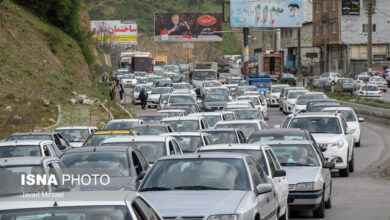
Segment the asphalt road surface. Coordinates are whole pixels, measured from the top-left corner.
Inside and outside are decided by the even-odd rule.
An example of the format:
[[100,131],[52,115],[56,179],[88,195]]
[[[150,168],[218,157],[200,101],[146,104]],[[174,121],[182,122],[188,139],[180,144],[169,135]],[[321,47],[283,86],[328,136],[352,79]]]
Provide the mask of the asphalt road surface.
[[[361,147],[355,148],[355,172],[350,174],[347,178],[338,177],[337,174],[333,174],[332,208],[325,211],[325,219],[334,220],[390,220],[390,181],[378,178],[373,175],[375,168],[384,160],[389,159],[390,144],[389,141],[390,131],[389,127],[383,126],[366,121],[361,123],[362,131]],[[270,119],[267,126],[272,127],[276,124],[281,124],[285,116],[276,108],[269,108],[269,113]],[[308,219],[312,218],[311,212],[293,212],[290,219]]]

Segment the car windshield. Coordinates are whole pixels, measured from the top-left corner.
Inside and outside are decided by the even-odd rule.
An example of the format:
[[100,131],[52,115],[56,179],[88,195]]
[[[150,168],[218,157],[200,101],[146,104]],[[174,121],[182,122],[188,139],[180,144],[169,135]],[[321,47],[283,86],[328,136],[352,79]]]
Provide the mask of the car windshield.
[[354,80],[352,79],[342,79],[341,81],[344,83],[354,83]]
[[130,136],[130,133],[122,133],[118,134],[93,134],[89,136],[85,142],[84,141],[83,147],[98,146],[99,146],[101,142],[108,138],[113,138],[117,137]]
[[315,100],[321,99],[325,99],[325,97],[323,95],[319,94],[317,95],[302,95],[297,98],[297,103],[295,104],[300,105],[305,105],[311,100],[317,99]]
[[137,118],[143,120],[145,124],[151,124],[158,123],[164,118],[166,117],[164,116],[147,116],[143,117]]
[[229,101],[229,99],[227,95],[225,94],[206,94],[204,98],[204,102],[218,102]]
[[337,104],[338,102],[336,100],[332,100],[322,99],[324,100],[312,101],[309,100],[307,104],[307,111],[311,111],[314,105],[315,106],[316,104],[327,103],[333,103]]
[[228,84],[237,84],[243,79],[239,78],[232,78],[231,79],[230,78],[228,82],[230,83]]
[[[22,186],[21,181],[22,175],[27,175],[31,174],[35,175],[40,174],[45,174],[45,171],[41,165],[22,165],[20,166],[9,166],[1,167],[0,170],[1,185],[0,190],[0,196],[10,195],[15,194],[19,194],[31,192],[38,192],[47,191],[45,186],[37,184],[30,185],[26,184]],[[1,218],[1,211],[0,213],[0,220]]]
[[305,91],[301,91],[297,92],[299,91],[295,92],[296,91],[292,92],[289,92],[288,95],[288,99],[294,99],[301,95],[306,94],[304,93],[308,93]]
[[57,130],[55,131],[61,134],[61,135],[65,137],[67,141],[72,142],[82,142],[87,138],[89,134],[89,130],[87,129],[60,129],[62,130]]
[[121,220],[129,219],[128,217],[129,215],[127,206],[111,205],[100,206],[90,206],[60,207],[56,207],[42,208],[10,210],[0,211],[0,218],[3,219],[18,220],[23,219],[46,220],[60,220],[74,219],[93,220],[102,219],[106,220],[110,219]]
[[253,135],[249,138],[248,143],[262,142],[266,141],[281,140],[306,140],[306,136],[303,134],[290,134],[277,133],[273,134],[259,134]]
[[105,125],[103,129],[109,130],[122,129],[124,130],[129,129],[139,124],[139,122],[137,121],[121,121],[119,122],[109,122]]
[[175,103],[195,103],[195,100],[193,96],[191,95],[171,95],[169,98],[169,102],[170,104]]
[[371,85],[366,85],[368,86],[364,85],[363,85],[361,89],[363,91],[379,91],[379,88],[377,86]]
[[258,119],[262,120],[264,119],[262,113],[257,109],[233,109],[232,111],[236,113],[237,117],[237,119],[241,120],[254,119]]
[[206,115],[204,116],[207,122],[207,123],[210,127],[214,127],[214,126],[217,122],[221,121],[221,116],[219,115]]
[[168,116],[171,117],[183,116],[183,113],[181,112],[168,112]]
[[21,157],[38,156],[42,156],[42,152],[41,151],[40,146],[31,145],[29,146],[0,146],[0,158],[15,157]]
[[[357,119],[355,115],[352,110],[337,110],[339,112],[342,114],[347,122],[353,122],[357,121]],[[322,112],[336,112],[336,109],[334,110],[325,110]]]
[[227,88],[221,87],[217,87],[219,88],[213,88],[209,89],[209,91],[207,92],[212,93],[223,93],[227,95],[229,95],[229,90]]
[[207,81],[205,82],[204,83],[204,87],[216,87],[221,86],[221,83],[217,81]]
[[173,81],[167,80],[163,80],[159,81],[154,82],[156,83],[156,87],[171,87],[173,83],[171,82]]
[[191,132],[196,131],[200,129],[198,120],[175,120],[171,121],[165,121],[161,123],[163,123],[171,125],[175,130],[176,131],[180,132],[184,132],[186,131]]
[[307,130],[312,133],[322,133],[337,134],[341,134],[342,132],[341,126],[339,121],[338,118],[332,117],[303,117],[299,118],[296,118],[292,119],[290,125],[289,123],[289,128],[299,128],[303,130]]
[[178,90],[190,90],[192,89],[190,85],[188,84],[173,84],[173,89]]
[[139,127],[137,128],[131,129],[137,131],[142,135],[160,135],[160,134],[168,132],[166,128],[164,127]]
[[217,73],[214,71],[193,71],[192,74],[192,79],[195,80],[201,80],[212,79],[216,79],[217,77]]
[[123,75],[122,79],[135,79],[135,76],[132,74],[127,74]]
[[238,143],[238,139],[237,139],[235,131],[221,131],[216,130],[212,131],[208,131],[207,133],[212,137],[214,145],[215,144],[225,144]]
[[331,75],[328,73],[324,73],[319,76],[322,78],[329,77]]
[[242,130],[242,131],[246,138],[247,137],[248,137],[254,133],[252,132],[259,131],[259,128],[257,124],[255,123],[232,123],[230,124],[218,124],[217,123],[216,128],[234,128]]
[[123,152],[80,152],[78,153],[65,153],[61,158],[61,160],[67,168],[71,174],[77,175],[92,174],[98,174],[102,175],[105,174],[111,177],[116,177],[131,176],[131,170],[129,166],[127,154]]
[[264,81],[266,82],[262,81],[252,81],[251,84],[252,86],[256,86],[258,88],[267,88],[271,87],[271,82],[269,81]]
[[378,77],[374,78],[371,78],[370,81],[383,82],[385,81],[385,79]]
[[237,159],[202,158],[198,159],[163,160],[156,163],[145,180],[144,183],[139,191],[160,190],[232,190],[249,191],[250,187],[245,166],[242,159]]
[[280,87],[276,86],[278,87],[271,87],[271,93],[280,93],[283,88],[284,87]]
[[160,94],[169,93],[171,92],[171,88],[163,87],[156,87],[158,88],[154,88],[152,92],[152,94]]
[[275,145],[271,145],[271,147],[274,152],[274,153],[282,166],[319,166],[320,164],[316,152],[311,145],[307,144],[300,144],[292,145],[277,144]]
[[208,150],[203,150],[200,152],[222,152],[235,153],[246,154],[251,156],[255,159],[266,174],[267,176],[269,173],[269,172],[267,164],[265,160],[263,152],[259,149],[259,150],[238,149],[220,149],[212,150],[206,149]]
[[153,86],[149,85],[144,85],[140,86],[136,86],[135,88],[135,92],[140,92],[142,89],[143,88],[147,91],[152,91],[153,90]]
[[146,72],[136,72],[133,74],[137,77],[145,76],[146,74]]
[[25,134],[27,135],[12,135],[7,138],[6,141],[25,140],[52,140],[52,139],[51,135],[31,135]]
[[196,151],[199,147],[203,146],[202,137],[200,136],[186,136],[180,135],[182,136],[174,136],[175,138],[178,142],[181,148],[184,153],[192,153]]
[[252,101],[254,105],[261,105],[261,104],[258,98],[256,97],[239,97],[238,100],[248,100]]

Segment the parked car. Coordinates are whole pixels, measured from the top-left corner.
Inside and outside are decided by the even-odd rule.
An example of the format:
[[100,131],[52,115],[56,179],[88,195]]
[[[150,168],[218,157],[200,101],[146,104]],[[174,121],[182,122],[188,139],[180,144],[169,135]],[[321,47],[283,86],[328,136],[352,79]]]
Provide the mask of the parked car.
[[146,136],[125,137],[109,138],[104,140],[101,144],[101,146],[129,146],[140,151],[145,158],[149,165],[152,165],[158,160],[162,157],[165,156],[177,154],[181,154],[183,153],[180,146],[174,138],[169,136],[149,135],[144,135]]
[[67,138],[66,139],[72,147],[81,147],[86,138],[97,130],[97,127],[91,126],[72,126],[70,127],[60,127],[56,128],[54,132],[60,133],[63,137]]
[[166,113],[146,113],[144,114],[140,114],[136,115],[135,119],[139,119],[143,121],[143,123],[147,124],[151,124],[160,123],[160,121],[164,118],[168,117],[168,114]]
[[55,132],[49,133],[51,132],[34,132],[30,133],[21,133],[13,134],[7,137],[5,141],[19,141],[17,142],[24,140],[49,140],[53,142],[55,147],[63,152],[71,148],[71,146],[64,136],[63,138],[63,136],[59,133]]
[[214,144],[230,144],[239,143],[241,144],[246,143],[246,138],[242,130],[233,128],[220,128],[218,129],[212,128],[208,129],[203,129],[198,131],[203,132],[210,134]]
[[[138,190],[145,198],[153,204],[165,219],[194,219],[194,216],[200,216],[195,219],[233,219],[237,220],[258,219],[261,217],[267,219],[276,219],[278,214],[277,212],[278,204],[275,191],[269,179],[255,160],[250,155],[234,154],[206,153],[208,154],[187,154],[161,158],[146,175]],[[179,209],[173,209],[170,207],[182,207]]]
[[162,124],[168,124],[172,126],[177,132],[194,132],[201,129],[206,129],[209,127],[207,122],[205,118],[202,116],[185,116],[183,117],[172,117],[166,118],[161,121]]
[[0,142],[0,158],[21,157],[35,157],[33,156],[42,157],[61,157],[62,153],[54,144],[51,140],[23,140],[21,141],[10,141]]
[[368,82],[369,84],[373,84],[377,85],[379,89],[385,92],[387,91],[388,87],[388,82],[382,77],[371,77]]
[[235,153],[239,153],[246,154],[251,156],[255,159],[269,179],[271,180],[276,192],[276,196],[278,203],[278,219],[288,219],[289,211],[288,200],[288,196],[289,192],[288,183],[286,177],[286,173],[281,167],[272,150],[269,146],[265,145],[253,144],[219,144],[215,145],[206,146],[201,148],[197,151],[198,153],[209,152],[218,152]]
[[54,197],[50,197],[38,200],[35,198],[25,198],[21,201],[20,196],[8,197],[0,197],[0,210],[2,218],[13,219],[17,219],[21,218],[26,219],[63,220],[72,219],[96,219],[111,219],[122,220],[126,219],[159,220],[164,220],[157,212],[149,202],[136,192],[126,191],[96,191],[92,192],[65,192],[61,198]]
[[174,128],[171,126],[167,124],[163,124],[160,123],[156,124],[145,124],[133,127],[131,130],[132,132],[136,132],[140,134],[141,135],[159,135],[163,133],[174,132],[175,132]]
[[320,75],[320,79],[323,79],[327,81],[331,84],[335,84],[342,76],[341,74],[332,72],[325,72],[327,73],[323,73]]
[[139,124],[144,124],[143,120],[139,119],[116,119],[108,122],[107,123],[103,128],[105,130],[125,129],[129,129],[133,127],[134,126],[141,125]]
[[368,83],[368,82],[370,78],[368,75],[360,75],[359,77],[359,74],[356,78],[356,82],[358,85],[361,84]]
[[163,136],[169,136],[174,137],[180,146],[184,154],[185,153],[192,153],[196,151],[200,147],[213,144],[213,140],[211,136],[209,134],[202,132],[174,132],[170,133],[160,134]]
[[289,187],[289,206],[291,210],[309,210],[313,212],[313,217],[318,218],[325,218],[325,208],[331,208],[332,194],[332,180],[330,170],[335,166],[333,162],[327,162],[320,151],[308,141],[293,141],[281,141],[263,142],[263,144],[270,145],[282,167],[287,172],[287,179]]
[[357,96],[363,98],[369,99],[382,100],[382,92],[377,85],[373,84],[359,84],[357,88],[354,93]]
[[61,156],[61,160],[71,174],[75,176],[88,174],[89,175],[97,174],[109,176],[110,180],[108,184],[103,184],[91,182],[88,184],[81,184],[79,188],[83,191],[123,190],[136,190],[136,179],[142,172],[146,172],[149,168],[149,166],[141,152],[137,149],[133,149],[132,147],[122,146],[99,146],[97,147],[86,147],[69,150]]
[[310,131],[312,134],[318,146],[322,151],[327,161],[335,163],[335,168],[338,169],[340,176],[345,177],[349,176],[349,173],[354,171],[354,146],[351,127],[349,129],[344,118],[341,114],[337,114],[326,112],[318,112],[316,113],[305,113],[295,116],[290,122],[288,126],[290,128],[298,128]]
[[237,120],[233,121],[228,121],[218,122],[215,126],[216,129],[223,128],[234,128],[242,130],[246,138],[249,138],[255,131],[259,131],[260,130],[265,129],[265,128],[259,120]]

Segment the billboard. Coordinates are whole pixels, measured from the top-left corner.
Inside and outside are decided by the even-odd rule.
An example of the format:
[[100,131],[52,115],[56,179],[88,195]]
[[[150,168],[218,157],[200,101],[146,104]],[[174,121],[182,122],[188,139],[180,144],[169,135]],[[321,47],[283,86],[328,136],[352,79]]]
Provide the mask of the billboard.
[[280,28],[281,27],[302,27],[302,0],[231,0],[230,21],[230,26],[239,28],[250,27]]
[[93,33],[93,37],[96,41],[105,42],[115,45],[137,45],[137,39],[138,29],[137,22],[132,20],[97,20],[89,22],[91,27],[91,32]]
[[206,13],[200,12],[202,13],[155,13],[155,26],[154,30],[155,34],[155,41],[158,42],[222,42],[222,33],[212,33],[215,31],[222,31],[222,13]]
[[342,14],[345,15],[360,15],[360,0],[342,0]]

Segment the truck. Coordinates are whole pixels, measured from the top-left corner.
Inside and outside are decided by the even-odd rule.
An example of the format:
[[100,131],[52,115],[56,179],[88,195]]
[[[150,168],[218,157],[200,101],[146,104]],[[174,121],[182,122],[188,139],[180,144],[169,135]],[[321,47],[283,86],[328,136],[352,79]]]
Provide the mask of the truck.
[[[248,71],[248,75],[251,76],[257,76],[259,67],[258,66],[258,57],[253,55],[250,55],[249,58]],[[244,73],[244,66],[241,67],[242,73]],[[244,57],[242,57],[242,60],[244,60]]]
[[256,86],[258,89],[258,91],[264,94],[265,94],[268,92],[272,85],[272,81],[274,81],[275,80],[271,77],[263,76],[247,76],[245,80],[246,80],[246,85]]
[[212,79],[216,80],[218,77],[218,66],[216,62],[194,62],[190,63],[190,71],[189,76],[190,82],[197,93],[198,94],[200,94],[200,89],[202,84],[204,80]]
[[148,53],[144,53],[146,54],[138,54],[134,55],[131,57],[130,72],[133,73],[137,71],[145,72],[148,74],[152,74],[153,72],[153,57]]
[[166,67],[168,63],[168,61],[167,56],[156,56],[155,59],[155,66]]
[[271,77],[275,79],[278,79],[282,73],[283,71],[283,56],[279,54],[264,54],[262,58],[262,72],[266,73],[267,74]]

